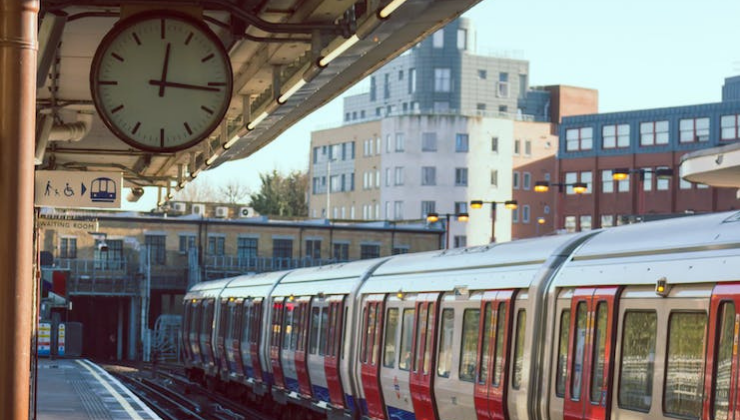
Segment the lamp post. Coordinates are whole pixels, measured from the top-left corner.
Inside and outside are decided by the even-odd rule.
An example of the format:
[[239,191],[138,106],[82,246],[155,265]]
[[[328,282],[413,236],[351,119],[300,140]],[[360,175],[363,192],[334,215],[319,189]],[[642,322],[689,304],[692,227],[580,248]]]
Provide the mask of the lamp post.
[[439,221],[440,217],[445,217],[445,228],[446,242],[445,249],[449,249],[449,236],[450,232],[449,225],[451,216],[455,216],[458,221],[462,222],[466,222],[470,219],[468,213],[444,213],[442,214],[433,212],[427,214],[427,220],[430,224]]
[[[639,174],[638,182],[645,182],[645,174],[654,174],[659,179],[671,179],[675,173],[672,168],[616,168],[612,170],[612,180],[619,181],[627,180],[630,174]],[[644,187],[640,190],[640,202],[635,210],[635,205],[633,204],[633,212],[639,214],[643,213],[642,207],[644,203],[643,195],[645,190]],[[633,187],[636,189],[640,187],[638,184]],[[633,203],[637,200],[634,199],[634,189],[633,192]]]
[[[586,193],[588,190],[588,184],[583,182],[569,183],[552,183],[548,181],[536,181],[534,185],[534,191],[538,193],[544,193],[549,192],[551,186],[555,186],[558,187],[558,193],[562,194],[566,187],[573,187],[573,193],[580,195]],[[555,220],[553,224],[555,229],[559,229],[560,216],[558,212],[558,202],[559,196],[554,196],[554,208]],[[538,228],[540,223],[541,224],[538,219]]]
[[496,242],[495,237],[496,208],[497,204],[504,204],[505,208],[512,210],[517,209],[518,205],[517,200],[495,201],[473,200],[470,203],[471,208],[476,209],[482,208],[484,203],[491,203],[491,218],[492,222],[491,233],[491,241],[492,243]]

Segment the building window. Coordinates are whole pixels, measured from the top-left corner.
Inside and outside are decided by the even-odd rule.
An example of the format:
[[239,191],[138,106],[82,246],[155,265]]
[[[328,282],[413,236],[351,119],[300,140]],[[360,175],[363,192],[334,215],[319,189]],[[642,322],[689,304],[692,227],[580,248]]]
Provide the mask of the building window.
[[372,102],[376,101],[377,97],[376,92],[377,94],[376,81],[376,77],[371,75],[370,80],[370,93],[369,91],[370,97],[370,101]]
[[467,186],[468,184],[468,168],[456,168],[455,171],[455,185],[458,186]]
[[731,140],[737,140],[740,136],[738,129],[740,125],[740,115],[735,115],[727,115],[721,117],[721,134],[720,139],[724,141]]
[[491,151],[494,152],[498,152],[499,150],[499,141],[498,137],[492,137],[491,142]]
[[410,249],[408,246],[398,245],[394,245],[392,251],[392,255],[396,255],[407,254],[409,253]]
[[455,235],[454,238],[453,243],[454,241],[453,247],[456,248],[462,248],[467,246],[467,237],[464,235]]
[[490,182],[491,186],[497,187],[498,185],[498,171],[496,170],[491,170],[490,178]]
[[390,75],[391,74],[387,73],[384,76],[384,99],[389,99],[390,95]]
[[422,201],[421,204],[421,215],[422,219],[426,219],[426,218],[429,213],[433,213],[437,210],[435,210],[436,206],[436,202],[434,201]]
[[403,201],[395,201],[394,204],[394,220],[402,220],[403,218]]
[[653,181],[653,174],[651,168],[644,168],[640,171],[642,171],[641,175],[643,187],[643,191],[652,191]]
[[457,32],[457,48],[460,50],[467,50],[467,31],[464,29],[458,29]]
[[612,170],[603,170],[601,175],[602,181],[602,193],[613,193],[614,189],[614,183]]
[[291,268],[291,260],[293,256],[293,239],[283,239],[273,238],[273,263],[274,267],[279,268]]
[[464,134],[458,133],[456,136],[455,151],[458,152],[468,152],[469,150],[469,138],[468,134]]
[[360,249],[360,259],[367,259],[378,258],[380,255],[380,246],[376,244],[361,244]]
[[399,70],[398,73],[398,79],[399,81],[403,80],[404,75],[404,71],[403,70]]
[[72,259],[77,258],[77,239],[73,237],[62,237],[60,240],[60,247],[59,258],[63,258]]
[[398,152],[403,152],[404,150],[405,142],[404,133],[396,133],[395,136],[395,151]]
[[591,215],[584,215],[580,216],[580,230],[583,231],[588,231],[592,230],[592,219]]
[[[105,241],[108,247],[108,251],[104,252],[100,250],[101,240],[96,240],[95,243],[94,253],[95,267],[96,269],[117,270],[123,269],[123,240],[115,239],[109,239]],[[152,248],[152,255],[153,263],[157,264],[155,250]]]
[[709,133],[710,125],[709,118],[703,118],[681,119],[679,122],[679,139],[681,143],[694,142],[705,142],[709,140]]
[[515,189],[519,189],[520,187],[520,173],[515,171],[514,173],[513,171],[512,184],[512,188]]
[[186,253],[191,249],[196,248],[196,235],[180,235],[179,240],[179,251],[182,255]]
[[433,34],[432,41],[434,49],[435,48],[443,48],[444,46],[444,29],[439,30]]
[[433,104],[433,109],[434,113],[441,114],[449,112],[450,108],[450,103],[447,101],[435,101]]
[[487,79],[487,71],[482,69],[479,69],[478,72],[478,77],[483,80]]
[[629,147],[630,141],[630,126],[627,124],[622,124],[618,125],[606,125],[602,128],[603,144],[603,148],[625,148]]
[[514,142],[514,153],[515,155],[519,155],[521,150],[521,141],[518,139],[517,138]]
[[409,68],[408,89],[408,93],[414,93],[416,90],[416,72],[415,68],[411,68],[410,70]]
[[584,127],[580,128],[570,129],[566,130],[566,151],[588,150],[592,150],[593,138],[593,129],[590,127]]
[[421,185],[429,186],[436,185],[436,167],[422,167],[421,181]]
[[210,255],[214,255],[221,256],[225,254],[225,237],[221,236],[209,236],[208,239],[207,253]]
[[613,227],[614,225],[614,219],[613,215],[602,215],[601,218],[601,227],[604,228]]
[[503,98],[509,98],[509,74],[505,72],[501,72],[499,75],[499,79],[497,89],[497,96]]
[[566,194],[567,194],[571,195],[576,193],[573,190],[572,184],[577,183],[578,181],[578,173],[576,172],[569,172],[565,173],[565,183],[567,184],[566,189]]
[[437,151],[437,137],[435,132],[428,132],[426,133],[422,133],[422,151]]
[[455,214],[468,213],[468,211],[467,202],[463,201],[461,202],[455,202],[454,205],[454,210]]
[[[669,177],[656,177],[656,189],[660,191],[664,191],[669,190],[670,186],[670,182],[671,178]],[[657,167],[656,170],[666,169],[670,169],[667,167]]]
[[[151,256],[151,261],[155,264],[162,265],[166,264],[166,235],[147,235],[145,239],[145,243]],[[107,241],[109,246],[109,253],[110,251],[110,242],[112,241]]]
[[321,260],[321,239],[307,239],[305,242],[305,256],[308,258],[317,260]]
[[521,74],[519,76],[519,98],[525,98],[526,96],[527,84],[527,75]]
[[447,68],[435,68],[434,71],[435,78],[434,89],[435,92],[451,92],[451,69]]
[[504,105],[499,105],[498,110],[500,115],[506,114],[508,111],[508,106]]
[[394,185],[399,186],[403,185],[404,183],[404,168],[402,167],[395,167],[394,172]]
[[531,188],[531,173],[527,172],[524,172],[522,176],[522,186],[524,190],[530,190]]
[[512,223],[519,223],[519,208],[518,208],[511,210],[512,219]]
[[477,103],[476,105],[477,115],[482,116],[484,116],[487,107],[485,103]]
[[680,180],[679,188],[683,190],[692,189],[692,183],[683,179],[684,178],[679,178]]
[[576,217],[574,216],[565,216],[564,221],[564,227],[567,233],[572,233],[576,232]]
[[385,169],[385,186],[388,187],[391,185],[391,168],[389,167]]
[[339,262],[344,262],[349,260],[349,243],[333,243],[333,258]]
[[530,205],[524,205],[522,208],[522,222],[525,223],[529,223],[530,221]]
[[640,124],[640,142],[641,146],[648,146],[668,144],[669,140],[669,122],[664,120],[662,121],[656,121],[644,122]]
[[525,155],[527,156],[531,156],[532,152],[532,144],[531,140],[525,140]]
[[258,255],[258,238],[249,238],[241,237],[237,239],[237,258],[247,260],[256,258]]

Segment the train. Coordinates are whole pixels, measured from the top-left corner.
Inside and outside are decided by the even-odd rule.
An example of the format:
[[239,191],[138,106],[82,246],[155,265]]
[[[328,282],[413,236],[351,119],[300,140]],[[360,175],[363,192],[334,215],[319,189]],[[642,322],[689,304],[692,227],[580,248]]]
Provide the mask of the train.
[[473,247],[409,254],[318,267],[242,276],[197,284],[184,296],[183,341],[185,365],[190,378],[250,403],[273,407],[281,419],[475,420],[629,420],[667,418],[724,420],[733,417],[740,397],[738,345],[740,326],[740,212],[699,215]]

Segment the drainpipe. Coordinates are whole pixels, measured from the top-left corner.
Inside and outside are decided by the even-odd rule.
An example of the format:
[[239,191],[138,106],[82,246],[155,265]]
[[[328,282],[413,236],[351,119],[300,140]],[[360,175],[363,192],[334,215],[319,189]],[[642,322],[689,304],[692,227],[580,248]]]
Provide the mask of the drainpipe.
[[42,164],[48,142],[57,141],[76,142],[84,138],[90,131],[93,119],[93,114],[81,112],[77,114],[77,121],[72,123],[52,124],[53,117],[48,114],[42,115],[39,119],[35,156],[35,164],[38,165]]
[[27,420],[29,416],[29,371],[33,319],[32,310],[34,283],[33,269],[34,265],[33,228],[34,155],[36,98],[38,0],[0,0],[0,215],[0,235],[6,243],[0,249],[0,326],[0,374],[0,418],[11,420]]

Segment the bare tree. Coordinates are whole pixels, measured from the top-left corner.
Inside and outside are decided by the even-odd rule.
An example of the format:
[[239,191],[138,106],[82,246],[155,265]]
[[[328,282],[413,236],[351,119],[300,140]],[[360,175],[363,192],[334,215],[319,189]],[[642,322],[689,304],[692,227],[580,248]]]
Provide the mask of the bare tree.
[[215,202],[217,195],[212,186],[208,184],[207,180],[204,178],[197,178],[197,179],[189,183],[181,190],[175,193],[175,201],[194,202]]
[[251,192],[249,187],[236,178],[232,178],[224,185],[218,187],[218,198],[225,203],[234,204],[245,203],[249,197]]

